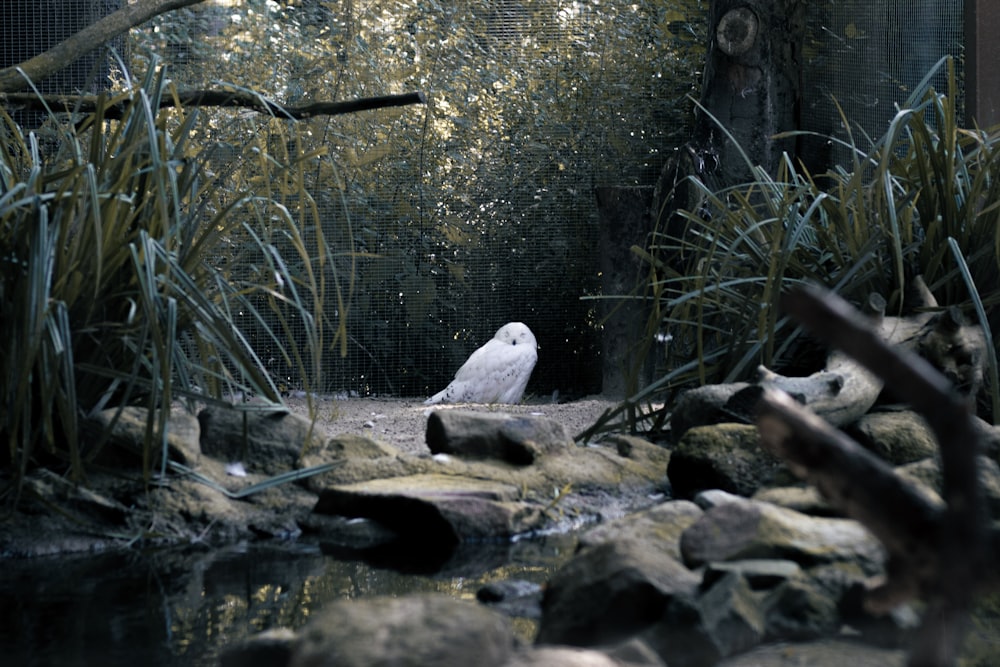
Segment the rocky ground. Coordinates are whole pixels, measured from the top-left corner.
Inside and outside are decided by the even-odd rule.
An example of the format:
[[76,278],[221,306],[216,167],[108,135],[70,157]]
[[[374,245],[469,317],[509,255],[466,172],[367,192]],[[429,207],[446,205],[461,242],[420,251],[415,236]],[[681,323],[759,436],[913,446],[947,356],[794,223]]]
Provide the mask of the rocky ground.
[[453,409],[457,407],[486,412],[503,412],[512,414],[544,416],[561,423],[570,435],[576,435],[591,425],[606,410],[616,405],[615,401],[599,396],[594,396],[566,403],[555,403],[530,400],[518,405],[490,406],[424,406],[422,399],[375,398],[354,398],[346,399],[319,397],[310,401],[300,395],[286,399],[287,406],[298,414],[308,417],[315,413],[316,424],[332,436],[347,433],[364,435],[385,442],[411,454],[426,452],[425,437],[427,418],[432,409]]
[[[535,646],[517,646],[502,612],[463,601],[421,597],[345,602],[297,633],[263,637],[228,654],[226,664],[333,664],[312,660],[317,655],[339,655],[338,665],[388,664],[396,651],[421,654],[422,664],[543,665],[779,665],[787,653],[740,663],[741,655],[776,642],[794,641],[798,664],[839,665],[862,643],[870,664],[902,665],[919,622],[919,605],[902,604],[890,614],[872,614],[862,602],[870,582],[886,574],[886,556],[903,557],[822,499],[763,447],[757,425],[719,422],[721,398],[713,392],[674,421],[675,442],[668,447],[618,432],[584,445],[573,438],[615,403],[597,397],[565,404],[530,403],[514,406],[424,406],[420,401],[291,398],[290,413],[216,408],[170,418],[169,475],[150,484],[118,475],[95,476],[87,489],[41,470],[26,479],[20,515],[0,526],[0,554],[21,556],[101,549],[149,541],[221,543],[310,533],[324,548],[383,558],[388,552],[431,564],[445,563],[456,546],[587,524],[576,555],[530,597],[540,619]],[[847,429],[932,516],[942,505],[936,441],[919,415],[891,409],[867,415]],[[100,461],[106,470],[135,455],[149,416],[131,408],[118,417],[111,456]],[[979,465],[989,508],[1000,508],[1000,467],[993,458],[983,457]],[[399,641],[377,641],[350,622],[370,614]],[[831,659],[809,651],[827,651],[829,638],[840,642]]]

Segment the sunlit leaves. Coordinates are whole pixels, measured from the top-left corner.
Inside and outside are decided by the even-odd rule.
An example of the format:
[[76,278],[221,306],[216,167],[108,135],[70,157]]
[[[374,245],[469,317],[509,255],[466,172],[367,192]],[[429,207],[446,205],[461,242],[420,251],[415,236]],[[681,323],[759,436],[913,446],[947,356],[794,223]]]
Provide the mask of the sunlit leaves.
[[[137,60],[148,47],[168,57],[171,74],[184,87],[215,86],[221,81],[261,91],[283,102],[336,100],[421,90],[428,96],[427,106],[312,119],[295,125],[229,113],[211,113],[201,140],[239,148],[229,163],[228,187],[247,186],[282,197],[293,215],[303,203],[287,197],[291,184],[280,175],[296,151],[327,150],[305,174],[321,220],[342,253],[356,253],[341,268],[354,268],[352,290],[362,316],[349,323],[359,365],[377,360],[382,376],[363,382],[374,391],[386,391],[385,381],[405,371],[409,384],[393,390],[418,394],[443,380],[449,364],[432,362],[446,348],[460,358],[469,352],[452,345],[458,327],[463,340],[493,331],[518,308],[518,319],[562,317],[550,327],[574,339],[575,353],[585,355],[593,318],[578,297],[596,290],[593,186],[598,183],[652,184],[670,150],[689,140],[690,94],[697,86],[704,47],[706,0],[639,1],[489,0],[478,2],[379,0],[364,3],[347,0],[234,1],[201,5],[188,13],[162,16],[155,27],[135,34]],[[434,279],[434,300],[409,297],[408,284]],[[552,348],[541,364],[571,365]],[[544,267],[547,290],[527,283]],[[328,312],[343,312],[338,303],[327,304]]]

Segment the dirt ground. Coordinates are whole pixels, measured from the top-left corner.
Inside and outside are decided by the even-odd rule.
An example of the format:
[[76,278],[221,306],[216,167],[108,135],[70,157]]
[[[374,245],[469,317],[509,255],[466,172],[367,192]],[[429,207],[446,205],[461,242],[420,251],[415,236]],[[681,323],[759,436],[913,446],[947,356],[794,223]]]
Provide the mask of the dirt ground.
[[287,405],[296,413],[309,416],[311,409],[316,416],[318,425],[326,430],[331,436],[346,433],[366,435],[396,447],[408,453],[426,453],[425,436],[427,418],[433,409],[461,409],[497,413],[540,415],[561,422],[572,438],[594,423],[604,411],[616,405],[615,401],[596,396],[565,403],[553,403],[531,402],[514,405],[478,405],[468,404],[427,406],[419,399],[375,398],[358,398],[342,399],[325,397],[315,398],[311,402],[302,397],[286,398]]

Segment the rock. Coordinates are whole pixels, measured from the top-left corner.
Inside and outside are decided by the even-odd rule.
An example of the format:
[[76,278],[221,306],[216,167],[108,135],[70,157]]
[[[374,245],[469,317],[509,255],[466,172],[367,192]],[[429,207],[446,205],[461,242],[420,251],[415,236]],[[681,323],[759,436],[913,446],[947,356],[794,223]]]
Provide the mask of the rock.
[[345,433],[329,438],[316,453],[325,461],[341,459],[347,460],[374,459],[385,457],[401,456],[401,451],[392,446],[361,435]]
[[720,505],[732,503],[738,503],[745,499],[741,496],[718,489],[708,489],[697,493],[692,501],[703,510],[707,510]]
[[369,667],[377,665],[475,665],[479,667],[499,667],[506,664],[513,654],[514,638],[506,618],[475,603],[435,593],[394,598],[373,598],[361,600],[340,600],[324,607],[302,630],[294,647],[289,667]]
[[294,470],[302,452],[321,445],[321,435],[306,418],[289,412],[281,407],[271,410],[245,410],[212,406],[204,409],[198,415],[201,431],[200,445],[202,453],[225,462],[242,461],[248,471],[256,472],[271,476]]
[[758,558],[790,559],[805,567],[834,562],[857,561],[869,574],[882,573],[885,555],[880,543],[858,522],[848,519],[811,517],[797,512],[765,503],[733,497],[729,502],[711,508],[681,535],[681,550],[684,561],[689,567],[697,567],[708,562]]
[[934,434],[920,415],[911,411],[871,412],[860,418],[848,432],[857,442],[893,465],[902,465],[937,455],[938,447]]
[[750,386],[747,382],[740,383],[705,385],[687,390],[679,395],[675,404],[671,419],[671,429],[674,440],[679,441],[687,431],[694,427],[710,425],[732,421],[731,417],[725,413],[722,409],[734,394]]
[[364,551],[392,543],[399,539],[397,532],[376,521],[367,518],[335,516],[313,512],[299,519],[299,523],[303,531],[310,534],[319,535],[323,544],[348,551]]
[[601,651],[616,660],[624,666],[665,667],[665,664],[647,643],[638,638],[633,638],[615,645],[602,647]]
[[741,655],[729,658],[718,663],[718,667],[789,667],[796,665],[815,667],[903,667],[906,663],[906,655],[905,651],[880,649],[841,639],[826,639],[812,642],[791,644],[783,643],[761,647]]
[[788,639],[797,640],[822,638],[836,634],[842,622],[839,613],[839,598],[830,596],[817,584],[802,576],[789,578],[767,596],[765,614],[767,635],[769,639]]
[[509,616],[536,619],[541,617],[542,586],[534,582],[523,580],[503,580],[489,583],[481,587],[476,593],[476,599],[486,605]]
[[[764,637],[765,629],[765,620],[759,597],[751,589],[746,579],[737,572],[728,572],[714,583],[700,596],[699,603],[701,608],[702,626],[722,657],[742,652],[759,644]],[[670,657],[664,656],[670,662]]]
[[678,595],[694,595],[700,578],[669,555],[640,540],[620,540],[586,548],[552,575],[543,598],[543,613],[537,637],[538,644],[565,644],[577,646],[591,646],[612,643],[628,638],[657,621],[662,615],[670,599]]
[[516,465],[529,465],[541,456],[574,447],[574,442],[560,422],[542,417],[446,409],[433,411],[427,420],[426,443],[433,454],[447,454],[470,459],[490,459],[507,462]]
[[520,489],[499,482],[443,475],[428,474],[373,480],[356,484],[331,487],[321,493],[314,509],[315,513],[372,519],[395,531],[404,539],[442,545],[454,545],[461,541],[510,536],[527,531],[540,525],[542,518],[538,507],[520,501]]
[[644,511],[634,513],[613,521],[599,525],[583,533],[578,540],[580,549],[605,543],[632,540],[642,540],[652,548],[680,561],[680,534],[703,514],[702,510],[690,501],[679,500],[662,503]]
[[[896,472],[922,489],[936,504],[943,504],[940,494],[941,486],[941,471],[939,461],[935,458],[930,458],[897,467]],[[982,455],[978,459],[979,480],[991,516],[1000,516],[1000,466],[992,459]]]
[[707,565],[703,576],[702,587],[709,588],[718,580],[730,574],[735,574],[744,579],[752,590],[763,590],[772,589],[790,579],[802,576],[802,569],[795,561],[776,559],[749,559],[736,561],[714,562]]
[[[149,417],[149,411],[142,407],[127,406],[120,409],[106,409],[88,418],[83,425],[85,436],[93,442],[99,434],[110,429],[109,443],[115,448],[104,448],[96,460],[102,464],[111,466],[124,465],[133,466],[137,456],[141,458]],[[174,410],[167,420],[168,459],[189,466],[197,465],[202,453],[200,446],[200,424],[195,416],[180,410]],[[161,457],[160,449],[156,446],[151,453],[153,460],[159,461]],[[126,459],[120,460],[123,452],[127,452]]]
[[434,462],[427,457],[423,458],[405,454],[397,448],[365,436],[350,434],[341,434],[328,439],[322,445],[302,454],[297,463],[297,468],[306,468],[335,461],[340,464],[328,472],[307,478],[300,483],[318,494],[331,485],[355,483],[378,478],[387,478],[432,472],[435,466]]
[[840,512],[826,501],[818,490],[813,486],[785,486],[762,489],[753,494],[752,500],[768,503],[813,516],[843,516]]
[[659,621],[640,633],[639,638],[658,654],[665,663],[671,667],[714,667],[722,657],[720,648],[706,627],[703,616],[703,607],[697,599],[691,596],[681,595],[671,599]]
[[33,498],[42,499],[51,507],[58,506],[62,514],[67,515],[82,523],[96,520],[118,526],[125,526],[131,511],[121,503],[74,482],[45,468],[39,468],[26,475],[23,481],[23,491],[27,491]]
[[760,447],[756,426],[728,423],[694,428],[687,431],[671,454],[667,471],[675,497],[682,498],[691,498],[697,491],[705,489],[720,489],[743,496],[749,496],[764,486],[772,486],[782,479],[792,479],[783,463]]
[[921,624],[920,616],[914,607],[924,605],[920,600],[898,604],[887,613],[872,614],[865,601],[869,597],[870,581],[851,572],[846,563],[838,568],[826,567],[811,571],[812,581],[826,590],[827,594],[840,600],[839,607],[840,623],[849,628],[853,636],[871,645],[892,648],[902,648],[912,645],[914,633],[919,631]]
[[1000,460],[1000,426],[991,424],[979,417],[973,416],[973,427],[981,442],[984,454],[995,460]]
[[289,664],[291,658],[296,637],[293,631],[287,628],[279,628],[265,631],[251,637],[242,643],[224,650],[219,660],[219,667],[284,667]]
[[625,660],[617,657],[613,657],[601,651],[567,647],[534,647],[522,649],[515,654],[505,667],[629,667],[633,666],[662,667],[663,663],[654,656],[637,656],[643,661]]
[[602,442],[614,445],[619,455],[625,457],[631,457],[637,449],[640,451],[652,444],[646,439],[635,436],[622,433],[610,433],[605,435]]

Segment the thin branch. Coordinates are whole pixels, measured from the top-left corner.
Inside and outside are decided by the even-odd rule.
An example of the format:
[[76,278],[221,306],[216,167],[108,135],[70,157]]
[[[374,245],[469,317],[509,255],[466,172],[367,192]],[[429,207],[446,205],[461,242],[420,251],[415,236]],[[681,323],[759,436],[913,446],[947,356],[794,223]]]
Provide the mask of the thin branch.
[[28,81],[38,82],[65,68],[69,64],[128,30],[162,13],[200,3],[205,0],[137,0],[133,3],[127,3],[120,9],[98,20],[48,50],[14,66],[0,69],[0,93],[28,89]]
[[[420,92],[381,96],[340,102],[316,102],[301,106],[285,106],[252,93],[214,90],[179,91],[176,98],[182,106],[203,106],[246,108],[283,118],[304,119],[320,115],[337,115],[375,109],[427,103],[424,94]],[[30,110],[44,110],[48,108],[64,108],[67,112],[80,113],[93,113],[101,105],[107,103],[97,96],[59,95],[38,96],[32,93],[0,93],[0,100],[7,105]],[[104,106],[103,116],[108,119],[119,119],[124,117],[129,100]],[[166,95],[160,101],[160,108],[174,107],[175,97]]]

